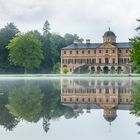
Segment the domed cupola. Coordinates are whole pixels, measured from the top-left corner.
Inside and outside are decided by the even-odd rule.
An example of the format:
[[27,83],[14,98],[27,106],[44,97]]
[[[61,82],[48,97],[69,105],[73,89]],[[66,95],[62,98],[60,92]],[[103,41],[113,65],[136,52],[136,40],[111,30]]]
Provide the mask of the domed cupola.
[[105,120],[109,122],[110,123],[115,120],[117,116],[116,109],[112,108],[113,109],[104,109],[104,115],[103,115]]
[[105,43],[106,42],[111,43],[115,43],[116,41],[116,37],[115,33],[110,30],[110,27],[109,30],[104,33],[103,38],[103,42]]

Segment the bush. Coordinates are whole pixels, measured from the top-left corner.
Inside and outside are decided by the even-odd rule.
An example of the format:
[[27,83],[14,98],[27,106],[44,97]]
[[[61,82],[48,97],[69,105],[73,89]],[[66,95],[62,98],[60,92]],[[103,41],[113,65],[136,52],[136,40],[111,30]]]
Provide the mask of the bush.
[[63,68],[63,73],[66,74],[69,72],[69,69],[66,67]]

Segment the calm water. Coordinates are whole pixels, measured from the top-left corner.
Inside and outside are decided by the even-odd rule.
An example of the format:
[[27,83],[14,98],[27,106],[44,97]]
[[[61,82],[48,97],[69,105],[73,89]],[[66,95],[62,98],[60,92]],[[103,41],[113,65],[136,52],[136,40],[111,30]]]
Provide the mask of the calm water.
[[16,80],[12,79],[0,80],[0,139],[5,140],[51,140],[86,140],[84,139],[93,140],[93,139],[100,140],[116,140],[120,139],[132,140],[132,139],[136,140],[140,139],[140,93],[140,79],[122,78],[121,79],[117,78],[108,79],[108,78],[103,79],[99,78],[70,78],[54,79],[48,78],[50,79],[36,79],[28,80],[30,79]]

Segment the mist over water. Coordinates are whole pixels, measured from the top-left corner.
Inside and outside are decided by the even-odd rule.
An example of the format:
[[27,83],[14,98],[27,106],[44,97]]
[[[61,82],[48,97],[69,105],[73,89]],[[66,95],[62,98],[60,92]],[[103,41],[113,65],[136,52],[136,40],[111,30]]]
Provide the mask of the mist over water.
[[124,138],[128,140],[132,140],[133,139],[138,140],[140,136],[139,133],[140,129],[139,125],[140,117],[139,119],[140,105],[140,79],[122,78],[76,78],[47,78],[43,79],[1,79],[0,82],[0,138],[4,140],[19,140],[32,139],[36,140],[40,139],[43,140],[47,139],[52,140],[58,139],[65,140],[74,140],[78,139],[83,140],[87,139],[110,140],[116,140]]

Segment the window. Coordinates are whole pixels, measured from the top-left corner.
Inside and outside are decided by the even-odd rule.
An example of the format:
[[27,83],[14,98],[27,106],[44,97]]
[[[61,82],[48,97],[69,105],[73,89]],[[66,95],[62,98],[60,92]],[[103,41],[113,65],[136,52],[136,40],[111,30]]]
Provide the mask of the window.
[[119,50],[119,53],[121,53],[121,50]]
[[106,53],[108,53],[108,50],[106,50]]
[[108,103],[108,99],[106,99],[107,104]]
[[72,51],[70,51],[70,54],[72,54]]
[[84,54],[84,50],[82,50],[82,54]]
[[115,99],[113,99],[114,104],[115,103]]
[[126,50],[126,53],[128,53],[128,50]]
[[64,54],[66,54],[66,51],[64,51]]
[[107,58],[105,58],[105,64],[108,64],[109,63],[109,59]]
[[99,53],[101,53],[101,50],[99,50]]
[[99,59],[99,63],[101,64],[101,59]]
[[90,54],[90,50],[88,50],[88,54]]
[[110,93],[109,92],[109,88],[106,88],[105,91],[106,94]]
[[113,65],[115,62],[115,58],[113,58]]
[[113,88],[113,93],[115,93],[115,88]]
[[115,50],[112,50],[112,53],[115,53]]
[[78,51],[76,51],[76,54],[78,54]]
[[96,54],[96,50],[94,50],[94,54]]

